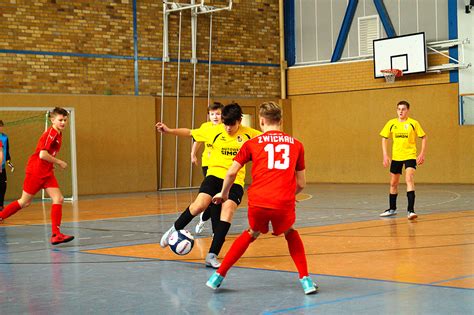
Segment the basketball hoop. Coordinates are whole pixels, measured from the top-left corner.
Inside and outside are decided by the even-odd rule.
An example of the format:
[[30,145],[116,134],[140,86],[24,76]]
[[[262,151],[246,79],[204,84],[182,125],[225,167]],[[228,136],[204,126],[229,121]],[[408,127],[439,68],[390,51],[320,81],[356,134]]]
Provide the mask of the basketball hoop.
[[383,74],[385,79],[387,83],[394,83],[396,78],[396,77],[400,77],[403,75],[403,71],[398,69],[385,69],[379,71]]

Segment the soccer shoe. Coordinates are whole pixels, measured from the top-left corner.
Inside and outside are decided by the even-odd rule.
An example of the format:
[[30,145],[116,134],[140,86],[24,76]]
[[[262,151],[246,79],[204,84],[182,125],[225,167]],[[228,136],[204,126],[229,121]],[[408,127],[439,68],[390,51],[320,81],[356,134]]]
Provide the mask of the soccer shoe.
[[386,217],[396,215],[396,210],[392,209],[388,209],[386,210],[378,216],[382,217]]
[[300,278],[300,282],[306,295],[314,293],[316,293],[318,289],[318,286],[313,282],[309,276],[306,276],[301,279]]
[[202,233],[202,232],[204,228],[205,220],[204,222],[202,218],[204,213],[203,211],[200,215],[200,219],[198,224],[196,225],[195,229],[195,233],[198,234]]
[[74,238],[74,236],[67,235],[60,233],[56,233],[58,234],[53,234],[51,238],[51,244],[53,245],[57,245],[62,243],[66,243],[72,241]]
[[216,272],[214,272],[211,276],[206,283],[206,287],[207,286],[212,289],[215,290],[221,286],[222,282],[224,279],[224,277],[223,277]]
[[174,225],[166,231],[163,235],[160,241],[160,246],[163,248],[167,247],[169,245],[168,241],[171,234],[176,230],[174,226]]
[[217,256],[216,254],[212,253],[208,253],[206,257],[205,262],[206,267],[217,269],[221,266],[221,263],[218,261]]
[[413,220],[417,218],[418,217],[416,213],[413,211],[408,211],[408,216],[407,214],[408,220]]

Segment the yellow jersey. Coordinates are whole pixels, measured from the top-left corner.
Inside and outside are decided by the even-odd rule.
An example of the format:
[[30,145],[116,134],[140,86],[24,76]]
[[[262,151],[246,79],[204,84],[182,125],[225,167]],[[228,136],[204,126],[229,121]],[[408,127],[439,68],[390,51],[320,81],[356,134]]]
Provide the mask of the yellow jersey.
[[392,149],[392,159],[396,161],[403,161],[411,159],[416,159],[417,150],[416,147],[416,137],[422,138],[426,135],[419,122],[408,117],[406,121],[401,122],[396,118],[388,121],[380,133],[381,137],[387,138],[392,137],[393,144]]
[[[209,162],[210,156],[212,149],[212,143],[206,141],[205,143],[204,141],[204,149],[202,155],[201,167],[207,167]],[[198,129],[194,129],[197,131],[195,132],[204,133],[209,133],[213,134],[215,129],[220,124],[216,125],[209,121],[202,124],[201,125]]]
[[[222,179],[224,179],[227,171],[233,163],[233,159],[239,150],[246,141],[258,135],[263,134],[260,131],[240,125],[236,133],[231,137],[225,130],[223,124],[219,124],[215,128],[195,129],[190,131],[195,141],[202,142],[211,143],[212,147],[208,165],[207,176],[212,175]],[[245,178],[245,166],[238,172],[235,183],[243,187]]]

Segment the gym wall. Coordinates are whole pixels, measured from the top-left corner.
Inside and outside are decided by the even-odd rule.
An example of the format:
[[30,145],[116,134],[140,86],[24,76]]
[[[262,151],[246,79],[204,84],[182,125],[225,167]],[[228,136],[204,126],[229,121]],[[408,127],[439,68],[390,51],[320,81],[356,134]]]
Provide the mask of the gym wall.
[[[382,156],[380,130],[389,119],[396,118],[396,104],[401,100],[407,100],[411,105],[410,116],[419,121],[427,134],[428,140],[425,165],[419,167],[417,173],[417,183],[474,183],[474,126],[459,126],[458,121],[458,84],[449,82],[449,73],[405,76],[392,84],[385,83],[384,79],[373,79],[371,61],[289,69],[288,74],[289,97],[293,108],[293,134],[305,144],[307,162],[307,181],[312,182],[345,183],[387,183],[389,170],[382,167]],[[419,141],[418,150],[422,147]]]
[[[139,95],[161,95],[163,6],[162,1],[147,0],[93,1],[3,1],[0,13],[0,71],[1,77],[0,93],[50,93],[134,95],[136,88]],[[259,1],[234,1],[232,11],[223,11],[213,14],[212,59],[215,63],[212,70],[212,96],[267,97],[279,97],[280,91],[278,1],[263,0]],[[196,96],[207,96],[207,65],[209,46],[209,14],[198,17],[197,77]],[[189,62],[191,51],[190,10],[185,10],[182,15],[181,74],[181,95],[192,95],[192,66]],[[166,64],[165,91],[167,96],[176,94],[176,79],[178,47],[179,13],[172,13],[169,20],[169,47],[171,62]],[[223,6],[228,1],[214,0],[205,3]],[[134,14],[136,18],[136,40],[134,40]],[[135,83],[135,73],[139,79]]]
[[[76,124],[76,137],[78,180],[79,195],[149,191],[156,190],[157,173],[156,162],[155,101],[154,97],[110,96],[90,96],[35,94],[0,94],[0,106],[11,107],[52,107],[59,106],[75,108]],[[23,149],[18,141],[11,135],[12,160],[15,164],[15,173],[8,175],[8,182],[7,199],[18,198],[21,194],[26,162],[33,151]],[[29,138],[33,144],[27,146],[34,149],[41,134],[30,134]]]

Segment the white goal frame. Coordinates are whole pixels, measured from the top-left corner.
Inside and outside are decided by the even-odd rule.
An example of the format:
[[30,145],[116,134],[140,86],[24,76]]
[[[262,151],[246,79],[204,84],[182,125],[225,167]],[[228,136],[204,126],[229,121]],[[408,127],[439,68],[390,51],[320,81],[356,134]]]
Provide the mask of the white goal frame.
[[[70,143],[71,151],[71,173],[72,195],[71,197],[65,197],[63,200],[73,202],[78,200],[78,194],[77,171],[77,153],[76,149],[75,116],[75,109],[71,107],[62,107],[69,112]],[[0,107],[0,111],[30,111],[45,112],[45,131],[49,125],[47,123],[49,110],[50,112],[53,107]],[[42,189],[42,200],[46,200],[45,193]]]

